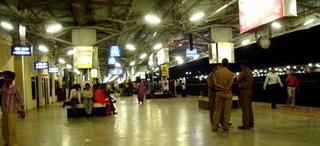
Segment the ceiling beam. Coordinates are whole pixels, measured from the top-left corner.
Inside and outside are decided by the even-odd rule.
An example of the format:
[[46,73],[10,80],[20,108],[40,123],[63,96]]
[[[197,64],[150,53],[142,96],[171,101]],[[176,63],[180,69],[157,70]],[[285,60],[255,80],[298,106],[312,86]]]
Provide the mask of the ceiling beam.
[[121,35],[121,34],[131,30],[135,29],[140,25],[136,25],[132,27],[127,29],[124,31],[117,33],[111,35],[101,39],[97,41],[94,45],[97,45],[103,42],[112,38],[116,36]]
[[27,32],[41,37],[48,39],[51,39],[56,41],[70,45],[73,45],[73,43],[69,41],[64,40],[56,37],[45,35],[33,32],[29,31]]
[[[209,15],[203,19],[205,21],[210,18],[218,14],[227,8],[231,5],[237,2],[237,0],[232,0],[230,1],[219,8],[218,9],[214,11]],[[204,21],[201,21],[197,23],[190,28],[193,29],[195,28],[203,22]]]
[[29,9],[42,6],[47,5],[52,3],[61,2],[63,1],[60,0],[43,0],[45,1],[40,1],[34,2],[36,1],[31,2],[28,4],[20,4],[16,7],[20,10]]
[[112,1],[100,0],[91,0],[91,4],[94,5],[101,5],[113,7],[131,7],[131,5],[129,4],[123,4],[117,1],[117,3]]

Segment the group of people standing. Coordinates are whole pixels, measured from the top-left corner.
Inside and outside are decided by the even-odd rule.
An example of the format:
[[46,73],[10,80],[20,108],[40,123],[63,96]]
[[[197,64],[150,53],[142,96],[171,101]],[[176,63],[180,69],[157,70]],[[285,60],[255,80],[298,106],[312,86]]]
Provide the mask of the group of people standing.
[[[249,129],[254,127],[254,119],[252,107],[252,89],[254,81],[252,71],[249,67],[247,59],[240,62],[241,66],[241,72],[239,76],[235,79],[234,75],[228,68],[228,60],[223,58],[220,68],[217,66],[213,67],[212,70],[207,79],[208,91],[209,98],[210,120],[213,132],[217,132],[219,127],[219,122],[222,127],[224,131],[228,131],[231,124],[229,123],[232,106],[232,87],[234,80],[238,82],[240,91],[239,96],[239,104],[242,110],[242,125],[237,127],[240,129]],[[284,86],[283,85],[280,78],[276,73],[273,67],[268,74],[263,85],[263,89],[267,91],[268,95],[271,100],[271,107],[276,110],[277,97],[279,88]],[[295,91],[299,89],[298,78],[294,75],[293,70],[289,70],[289,73],[286,79],[288,95],[287,102],[287,106],[294,106],[295,102]]]
[[[217,132],[219,127],[219,122],[224,131],[229,131],[230,122],[230,116],[232,108],[232,97],[233,99],[232,91],[232,87],[234,80],[234,75],[228,68],[228,60],[224,58],[220,68],[216,67],[213,67],[212,71],[209,75],[207,79],[208,86],[209,90],[209,100],[210,116],[210,120],[212,128],[212,132]],[[239,98],[242,105],[251,105],[251,101],[250,92],[252,92],[251,88],[252,88],[252,83],[248,83],[250,82],[250,74],[247,73],[248,69],[243,67],[242,72],[240,76],[237,80],[239,80],[240,84],[240,97]],[[243,126],[239,126],[239,129],[249,129],[250,126],[254,127],[253,126],[253,116],[249,116],[249,107],[242,106],[245,115],[243,115]],[[248,117],[252,119],[244,119]],[[251,71],[251,76],[252,77]]]

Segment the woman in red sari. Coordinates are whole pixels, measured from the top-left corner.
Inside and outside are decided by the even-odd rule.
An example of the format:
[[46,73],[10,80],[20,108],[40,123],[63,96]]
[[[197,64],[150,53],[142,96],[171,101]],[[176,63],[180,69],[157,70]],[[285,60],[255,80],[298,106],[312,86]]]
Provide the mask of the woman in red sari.
[[99,103],[107,105],[106,106],[106,107],[105,111],[106,115],[110,115],[111,113],[110,103],[105,99],[107,99],[105,94],[103,90],[103,87],[102,89],[100,84],[95,84],[94,86],[93,84],[94,95],[94,99],[95,103]]
[[144,102],[145,90],[145,86],[143,82],[143,81],[142,79],[138,85],[137,91],[138,90],[137,92],[138,96],[137,95],[138,99],[138,103],[142,103],[141,104]]

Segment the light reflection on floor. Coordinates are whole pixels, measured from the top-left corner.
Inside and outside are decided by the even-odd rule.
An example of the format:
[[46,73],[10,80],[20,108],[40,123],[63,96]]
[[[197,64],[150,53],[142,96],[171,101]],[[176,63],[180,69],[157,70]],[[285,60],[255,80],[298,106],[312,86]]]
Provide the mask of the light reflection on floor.
[[[224,132],[220,130],[216,133],[212,133],[208,117],[208,110],[198,109],[197,97],[158,99],[147,99],[143,105],[138,105],[135,97],[117,97],[117,105],[118,114],[114,116],[100,117],[67,119],[65,110],[58,104],[50,105],[39,110],[34,110],[28,111],[28,117],[19,123],[19,142],[21,146],[122,146],[196,146],[224,146],[261,146],[265,145],[274,146],[318,146],[320,143],[320,116],[314,113],[319,113],[320,109],[316,108],[307,108],[303,107],[289,108],[280,105],[277,110],[271,110],[269,104],[256,103],[254,108],[255,122],[255,129],[241,131],[236,128],[240,124],[241,113],[240,109],[233,109],[231,120],[233,124],[229,132]],[[3,145],[3,140],[0,140],[0,145]]]

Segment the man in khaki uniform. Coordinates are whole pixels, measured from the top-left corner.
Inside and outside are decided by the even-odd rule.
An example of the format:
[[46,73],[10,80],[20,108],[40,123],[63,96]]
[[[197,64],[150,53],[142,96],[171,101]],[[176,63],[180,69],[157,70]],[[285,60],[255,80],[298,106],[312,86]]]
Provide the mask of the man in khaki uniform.
[[249,129],[249,127],[252,127],[253,129],[254,124],[254,120],[253,115],[251,99],[252,97],[252,92],[253,78],[252,71],[248,66],[248,62],[247,60],[243,60],[242,62],[241,60],[241,73],[237,80],[239,83],[240,94],[239,99],[242,110],[242,121],[243,125],[238,127],[240,129]]
[[221,116],[223,116],[223,124],[222,126],[225,132],[229,130],[229,124],[230,116],[232,108],[232,87],[234,76],[234,75],[231,71],[227,69],[228,65],[228,61],[225,57],[222,61],[222,67],[216,71],[215,70],[214,77],[214,83],[216,90],[216,102],[214,115],[213,120],[212,129],[213,133],[218,131],[218,126],[220,119]]
[[214,79],[214,73],[217,69],[217,67],[215,66],[212,67],[212,71],[208,76],[207,81],[208,89],[209,105],[209,110],[210,120],[211,126],[213,121],[213,116],[215,109],[215,104],[216,96],[214,82],[213,77]]

